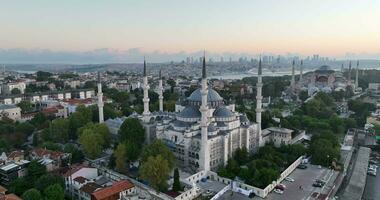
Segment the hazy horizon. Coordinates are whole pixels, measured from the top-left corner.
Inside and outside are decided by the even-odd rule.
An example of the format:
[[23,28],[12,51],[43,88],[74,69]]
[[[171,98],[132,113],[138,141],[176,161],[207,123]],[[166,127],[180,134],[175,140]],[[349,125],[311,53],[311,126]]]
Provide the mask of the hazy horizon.
[[0,62],[18,63],[37,62],[69,63],[128,62],[137,62],[145,55],[159,62],[184,60],[186,56],[196,55],[204,49],[214,55],[247,55],[252,56],[261,54],[310,56],[314,54],[341,59],[380,59],[380,25],[380,1],[371,1],[339,0],[323,1],[311,0],[306,2],[301,0],[283,1],[269,0],[265,1],[251,0],[229,1],[202,1],[198,0],[190,1],[159,0],[155,1],[107,1],[87,0],[79,1],[69,0],[60,2],[43,0],[29,1],[3,1],[0,10]]

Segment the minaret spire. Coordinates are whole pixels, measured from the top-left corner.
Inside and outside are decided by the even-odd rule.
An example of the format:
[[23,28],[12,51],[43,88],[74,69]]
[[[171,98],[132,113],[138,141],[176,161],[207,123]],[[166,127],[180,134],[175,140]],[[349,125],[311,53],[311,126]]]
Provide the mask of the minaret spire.
[[98,99],[98,103],[99,119],[99,123],[103,123],[104,121],[104,116],[103,109],[104,105],[103,100],[102,85],[101,82],[100,73],[98,70],[98,93],[97,95]]
[[302,81],[303,77],[303,60],[301,60],[300,67],[300,75],[299,82],[301,83],[303,80]]
[[256,86],[257,91],[256,100],[256,118],[257,128],[256,133],[257,131],[256,144],[257,142],[256,146],[257,150],[262,144],[261,144],[262,139],[261,132],[262,132],[261,127],[261,122],[262,104],[262,65],[261,58],[260,56],[258,71],[257,82]]
[[210,154],[208,144],[208,104],[207,100],[208,92],[207,80],[206,69],[206,59],[204,54],[203,61],[202,71],[201,90],[201,96],[202,94],[201,100],[202,100],[200,108],[201,116],[201,148],[200,163],[200,167],[202,170],[209,171],[210,169]]
[[159,72],[159,89],[158,87],[159,91],[159,111],[163,112],[163,97],[164,99],[163,94],[163,86],[162,73],[162,69],[160,69]]
[[359,67],[359,59],[357,62],[356,71],[355,84],[355,88],[358,88],[359,87],[358,82]]
[[144,72],[143,81],[143,94],[144,92],[143,101],[144,107],[143,116],[143,120],[145,123],[149,122],[150,118],[150,114],[151,114],[149,110],[149,97],[148,95],[149,87],[147,74],[146,61],[144,56],[144,69],[143,74]]
[[351,70],[352,66],[351,65],[351,60],[349,63],[348,77],[348,84],[351,85]]
[[293,91],[295,87],[295,60],[293,60],[292,63],[292,72],[291,87]]

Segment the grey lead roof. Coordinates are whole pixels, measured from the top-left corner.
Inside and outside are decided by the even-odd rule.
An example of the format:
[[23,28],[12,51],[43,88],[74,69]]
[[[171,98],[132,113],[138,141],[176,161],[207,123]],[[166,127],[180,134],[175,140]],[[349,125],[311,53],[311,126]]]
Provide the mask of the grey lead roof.
[[0,106],[0,110],[10,109],[17,108],[17,106],[9,104],[1,104]]
[[184,108],[178,115],[179,117],[186,118],[197,118],[201,117],[201,113],[196,107],[190,106],[188,106]]
[[216,117],[221,117],[223,118],[232,117],[235,115],[231,112],[233,111],[231,111],[224,106],[221,106],[219,107],[214,111],[213,116]]
[[[207,96],[208,102],[218,101],[222,101],[223,99],[216,91],[210,88],[208,90],[208,94]],[[191,101],[196,101],[201,102],[202,100],[201,89],[199,88],[192,92],[192,93],[187,99]]]

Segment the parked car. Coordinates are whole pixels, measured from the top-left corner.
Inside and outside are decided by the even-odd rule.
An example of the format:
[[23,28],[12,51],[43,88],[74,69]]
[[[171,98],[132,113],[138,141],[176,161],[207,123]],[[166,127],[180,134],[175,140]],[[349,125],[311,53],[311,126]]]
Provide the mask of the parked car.
[[377,171],[378,166],[374,164],[369,164],[369,168],[376,169]]
[[283,184],[279,184],[275,186],[275,189],[285,190],[286,188]]
[[377,175],[377,172],[372,170],[368,170],[367,173],[368,175],[375,176]]
[[253,192],[251,192],[248,197],[251,198],[253,198],[257,195]]
[[368,167],[368,171],[369,170],[377,172],[377,169],[373,167]]
[[294,179],[289,177],[285,177],[285,180],[290,182],[294,182],[295,180]]
[[312,186],[317,187],[323,187],[323,184],[322,183],[314,182],[312,185]]
[[274,189],[274,192],[278,194],[283,194],[283,191],[279,189]]
[[307,169],[307,166],[303,164],[301,164],[296,167],[299,169]]

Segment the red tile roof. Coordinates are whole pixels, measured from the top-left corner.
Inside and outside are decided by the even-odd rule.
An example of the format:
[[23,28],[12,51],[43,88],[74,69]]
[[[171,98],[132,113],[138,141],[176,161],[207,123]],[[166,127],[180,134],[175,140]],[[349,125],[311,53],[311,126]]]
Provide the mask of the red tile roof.
[[97,190],[103,187],[93,182],[88,182],[90,183],[87,183],[80,188],[80,190],[90,195]]
[[123,191],[127,190],[134,187],[134,184],[127,180],[120,180],[122,181],[115,182],[112,186],[96,191],[93,194],[92,192],[92,197],[97,200],[101,200],[119,193]]
[[54,151],[42,148],[36,148],[31,151],[31,153],[32,155],[37,157],[39,158],[43,158],[45,156],[51,158],[49,159],[57,160],[64,156],[65,154],[65,153],[58,151]]
[[24,151],[22,150],[17,150],[10,152],[8,156],[7,155],[8,159],[12,159],[12,160],[16,158],[17,157],[24,156]]
[[68,99],[62,100],[65,102],[72,105],[88,104],[92,104],[93,103],[93,99],[91,98],[88,98],[84,99]]
[[88,179],[82,176],[79,176],[73,179],[73,180],[77,182],[82,184],[86,182]]

